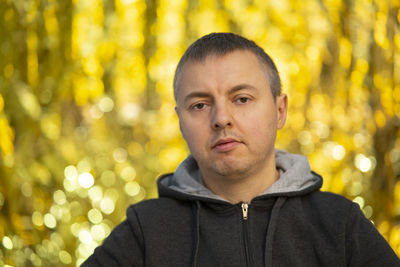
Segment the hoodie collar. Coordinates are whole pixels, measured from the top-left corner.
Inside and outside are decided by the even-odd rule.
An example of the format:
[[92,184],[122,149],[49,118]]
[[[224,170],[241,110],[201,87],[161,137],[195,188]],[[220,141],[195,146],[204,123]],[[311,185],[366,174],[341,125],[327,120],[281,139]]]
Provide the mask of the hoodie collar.
[[[285,151],[276,149],[276,165],[280,175],[278,180],[267,189],[258,197],[273,196],[288,196],[305,194],[320,188],[322,184],[322,178],[318,175],[311,171],[308,159],[304,156],[295,154],[291,154]],[[166,197],[192,199],[206,199],[227,202],[227,201],[210,191],[204,184],[197,163],[190,154],[178,167],[175,173],[162,176],[158,182],[159,193],[160,197]]]
[[291,154],[285,151],[281,150],[276,150],[276,165],[279,172],[279,179],[268,188],[264,191],[262,195],[296,192],[300,192],[320,182],[321,177],[312,172],[310,166],[308,159],[304,156],[296,154]]

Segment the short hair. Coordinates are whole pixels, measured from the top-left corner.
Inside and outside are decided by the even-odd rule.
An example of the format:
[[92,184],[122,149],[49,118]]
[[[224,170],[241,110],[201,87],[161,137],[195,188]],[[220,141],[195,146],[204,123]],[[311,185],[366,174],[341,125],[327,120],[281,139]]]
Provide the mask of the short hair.
[[267,77],[274,100],[281,94],[281,82],[279,74],[275,64],[270,56],[259,46],[255,42],[238,35],[231,33],[212,33],[202,37],[189,46],[189,47],[181,58],[178,64],[175,72],[173,84],[175,101],[177,101],[178,90],[179,90],[178,86],[180,75],[185,64],[190,61],[194,62],[203,61],[210,55],[222,56],[238,50],[245,50],[254,53],[262,64],[266,67],[268,73]]

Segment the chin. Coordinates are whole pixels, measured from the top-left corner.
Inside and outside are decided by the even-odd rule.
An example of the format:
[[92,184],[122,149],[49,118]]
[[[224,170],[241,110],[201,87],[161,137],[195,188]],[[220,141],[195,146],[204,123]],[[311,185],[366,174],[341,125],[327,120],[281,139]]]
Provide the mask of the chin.
[[246,176],[246,175],[250,170],[250,165],[248,164],[240,164],[233,162],[222,162],[224,163],[216,164],[211,168],[213,172],[221,176],[229,177],[230,178]]

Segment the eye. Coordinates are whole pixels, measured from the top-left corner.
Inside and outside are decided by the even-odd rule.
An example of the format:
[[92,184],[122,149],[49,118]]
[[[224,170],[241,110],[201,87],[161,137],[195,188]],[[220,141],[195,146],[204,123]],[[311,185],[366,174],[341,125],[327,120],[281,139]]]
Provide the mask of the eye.
[[236,100],[236,101],[241,104],[244,104],[250,101],[251,100],[247,97],[241,97]]
[[197,110],[201,110],[205,108],[205,104],[203,103],[196,103],[198,104],[194,104],[192,107],[192,109]]

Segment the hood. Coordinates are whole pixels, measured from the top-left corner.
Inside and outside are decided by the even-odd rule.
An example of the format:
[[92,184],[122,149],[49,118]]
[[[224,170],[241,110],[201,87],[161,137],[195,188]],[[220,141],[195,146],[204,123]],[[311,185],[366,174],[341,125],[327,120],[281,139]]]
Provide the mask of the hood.
[[[322,177],[311,171],[308,159],[304,156],[295,154],[291,154],[285,151],[276,149],[276,166],[279,171],[279,179],[261,194],[257,197],[278,196],[295,196],[305,194],[319,189],[322,185]],[[211,201],[228,202],[212,192],[204,185],[198,165],[194,158],[190,155],[181,163],[173,174],[167,174],[161,177],[158,182],[158,188],[160,197],[168,197],[180,199],[194,200],[205,199]]]

